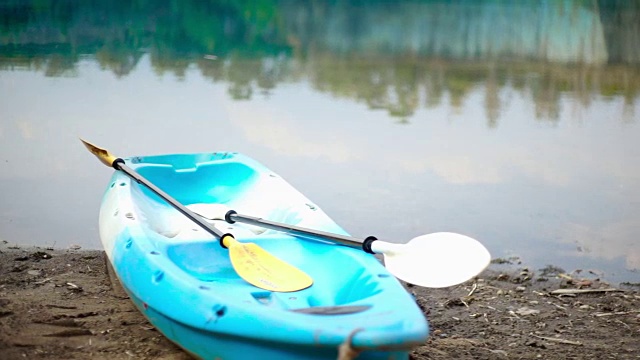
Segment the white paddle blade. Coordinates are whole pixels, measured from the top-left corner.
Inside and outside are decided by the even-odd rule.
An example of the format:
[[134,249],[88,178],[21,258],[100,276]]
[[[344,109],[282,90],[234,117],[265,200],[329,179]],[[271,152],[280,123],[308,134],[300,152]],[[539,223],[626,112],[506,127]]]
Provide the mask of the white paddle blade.
[[408,244],[393,244],[375,240],[372,244],[372,251],[384,254],[385,266],[396,277],[406,282],[425,287],[434,288],[448,287],[462,283],[472,278],[481,272],[489,265],[491,258],[489,251],[478,241],[465,235],[445,232],[439,232],[420,236],[413,239]]

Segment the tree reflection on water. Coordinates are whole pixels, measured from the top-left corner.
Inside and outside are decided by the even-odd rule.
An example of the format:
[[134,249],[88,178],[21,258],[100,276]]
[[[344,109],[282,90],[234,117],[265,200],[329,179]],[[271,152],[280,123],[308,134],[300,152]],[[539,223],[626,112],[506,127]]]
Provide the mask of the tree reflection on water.
[[13,0],[0,4],[0,70],[25,69],[42,72],[47,76],[76,76],[79,61],[89,59],[120,77],[129,75],[144,56],[148,56],[157,75],[172,74],[182,79],[191,66],[213,81],[228,83],[228,95],[237,100],[246,100],[258,95],[267,96],[281,83],[307,81],[317,90],[365,104],[372,110],[382,109],[406,122],[420,107],[433,107],[447,100],[455,108],[459,108],[473,89],[484,87],[488,126],[495,127],[504,101],[499,90],[509,87],[528,94],[534,102],[537,120],[558,122],[561,96],[572,96],[586,106],[596,96],[625,98],[625,108],[620,116],[623,121],[633,118],[633,102],[640,88],[640,3],[623,1],[527,1],[519,2],[483,1],[434,1],[389,3],[349,1],[330,3],[295,1],[209,1],[151,2],[142,0],[103,2],[36,0]]

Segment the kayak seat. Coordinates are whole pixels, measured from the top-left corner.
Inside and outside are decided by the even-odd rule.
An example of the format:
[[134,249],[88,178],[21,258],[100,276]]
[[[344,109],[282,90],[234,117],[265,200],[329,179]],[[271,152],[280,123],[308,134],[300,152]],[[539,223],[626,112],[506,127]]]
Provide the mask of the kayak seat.
[[[229,161],[218,163],[195,163],[190,167],[179,167],[175,165],[161,164],[150,164],[138,167],[136,171],[167,193],[183,204],[202,203],[225,203],[243,193],[258,179],[259,175],[255,170],[244,164]],[[145,195],[161,201],[157,195],[144,186],[142,189]]]

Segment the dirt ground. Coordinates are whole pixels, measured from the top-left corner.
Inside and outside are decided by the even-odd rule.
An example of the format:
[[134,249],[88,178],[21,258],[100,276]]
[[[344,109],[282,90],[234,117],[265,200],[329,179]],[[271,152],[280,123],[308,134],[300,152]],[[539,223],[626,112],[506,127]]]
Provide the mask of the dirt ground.
[[[550,267],[536,271],[519,268],[516,260],[508,261],[516,264],[493,265],[476,279],[455,287],[438,290],[407,286],[430,321],[431,333],[429,340],[412,352],[412,359],[640,359],[640,294],[637,285],[612,286],[601,281],[592,274],[575,271],[569,274],[560,268]],[[95,251],[34,248],[17,248],[0,243],[0,359],[145,359],[186,360],[190,357],[155,330],[135,308],[108,270],[103,252]]]

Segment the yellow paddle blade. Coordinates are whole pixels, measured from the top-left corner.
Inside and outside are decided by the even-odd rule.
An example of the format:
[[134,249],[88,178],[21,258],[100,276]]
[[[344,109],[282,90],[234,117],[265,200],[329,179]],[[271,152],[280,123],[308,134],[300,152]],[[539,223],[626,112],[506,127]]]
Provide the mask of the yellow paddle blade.
[[101,162],[109,167],[113,167],[113,164],[117,157],[111,154],[105,149],[101,148],[82,139],[80,139],[88,150],[98,158]]
[[256,244],[250,243],[241,243],[229,236],[224,236],[221,240],[225,246],[229,249],[230,259],[233,266],[238,275],[246,281],[255,286],[267,290],[277,292],[291,292],[301,290],[310,287],[313,283],[313,279],[308,275],[299,269],[279,259]]

